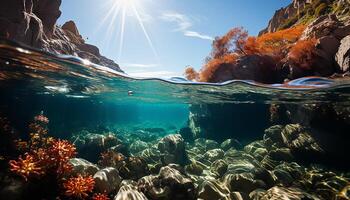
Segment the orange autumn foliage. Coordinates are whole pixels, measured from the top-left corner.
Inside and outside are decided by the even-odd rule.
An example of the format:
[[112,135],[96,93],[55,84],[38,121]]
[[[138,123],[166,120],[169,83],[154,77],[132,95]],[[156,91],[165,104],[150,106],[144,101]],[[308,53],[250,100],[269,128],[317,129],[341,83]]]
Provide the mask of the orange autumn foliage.
[[234,53],[241,54],[243,53],[243,50],[245,42],[248,36],[248,32],[241,27],[237,27],[232,29],[225,35],[221,37],[216,37],[214,41],[213,40],[211,56],[209,59],[216,59],[224,57],[226,55]]
[[307,70],[313,69],[312,68],[313,62],[316,56],[316,47],[315,47],[317,40],[315,39],[310,39],[308,40],[301,40],[296,43],[290,50],[288,54],[288,58],[289,60],[300,68]]
[[283,59],[288,53],[288,50],[301,36],[305,28],[303,24],[287,29],[265,34],[258,37],[248,36],[247,31],[240,27],[231,29],[228,33],[221,37],[216,37],[212,45],[212,51],[210,55],[206,60],[206,63],[198,73],[192,68],[187,68],[185,72],[186,77],[190,80],[196,80],[205,82],[209,82],[215,79],[215,72],[222,67],[233,67],[241,57],[249,55],[267,55],[272,57],[277,62]]
[[64,181],[63,186],[65,190],[65,195],[69,197],[72,197],[80,199],[85,199],[94,188],[95,182],[92,176],[83,177],[82,175],[77,175],[79,176],[68,179],[65,183]]
[[193,67],[189,66],[185,69],[185,71],[184,76],[185,74],[186,79],[193,81],[193,80],[197,80],[199,75],[198,73]]
[[199,74],[199,81],[204,82],[209,82],[212,80],[215,73],[221,66],[227,65],[231,65],[235,63],[237,59],[237,55],[233,53],[231,54],[225,55],[220,58],[217,58],[209,60],[201,70]]
[[271,33],[267,33],[262,35],[258,37],[249,37],[245,43],[244,50],[247,55],[256,54],[261,54],[270,55],[274,57],[279,58],[283,57],[285,53],[284,53],[287,48],[292,44],[299,40],[300,37],[305,28],[305,25],[297,25],[299,26],[292,27],[288,29],[278,31]]

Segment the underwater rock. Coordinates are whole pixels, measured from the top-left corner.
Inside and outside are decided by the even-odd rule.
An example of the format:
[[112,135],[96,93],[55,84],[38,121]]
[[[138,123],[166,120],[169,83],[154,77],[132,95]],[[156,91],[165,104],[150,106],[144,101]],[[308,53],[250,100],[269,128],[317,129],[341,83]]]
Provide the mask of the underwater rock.
[[273,176],[275,177],[276,181],[285,185],[290,185],[293,181],[298,180],[301,178],[304,173],[304,171],[302,167],[296,163],[289,163],[285,162],[275,167],[272,171]]
[[225,175],[224,180],[224,181],[226,185],[230,190],[231,191],[237,191],[242,192],[248,194],[254,190],[258,188],[263,188],[263,190],[266,186],[264,182],[260,180],[254,180],[254,176],[250,173],[242,173],[240,174],[229,174]]
[[76,174],[87,175],[92,175],[92,176],[99,170],[98,166],[84,159],[80,158],[73,158],[69,160],[69,164],[71,164],[73,168],[72,171],[72,175],[78,175]]
[[211,164],[210,169],[211,171],[216,174],[220,176],[220,177],[224,175],[226,172],[228,168],[228,165],[224,160],[220,159],[215,161]]
[[169,135],[161,139],[158,143],[158,149],[163,155],[164,153],[162,161],[166,164],[174,163],[178,164],[183,165],[187,164],[189,160],[187,154],[185,150],[185,145],[184,140],[180,134],[175,134],[173,135]]
[[258,160],[261,161],[268,152],[266,149],[266,148],[263,141],[255,141],[249,144],[244,147],[244,151],[248,153],[254,157]]
[[76,139],[72,138],[73,141],[77,148],[79,155],[83,158],[88,160],[92,162],[97,162],[98,159],[101,153],[105,152],[108,149],[117,145],[118,145],[119,141],[117,139],[115,135],[111,134],[106,135],[87,133],[89,134],[76,136]]
[[148,148],[144,150],[140,153],[140,156],[149,164],[156,164],[161,162],[161,157],[162,157],[161,153],[157,148],[151,147],[152,148]]
[[202,138],[197,138],[194,142],[194,146],[201,150],[205,151],[209,151],[210,150],[219,148],[219,143],[213,140]]
[[98,192],[103,193],[107,193],[107,194],[111,192],[116,191],[119,189],[119,186],[122,181],[122,180],[117,169],[110,167],[98,171],[93,177],[95,181],[95,188],[97,191]]
[[210,162],[213,162],[219,159],[222,159],[224,156],[225,152],[221,149],[214,149],[207,151],[204,155],[204,159]]
[[240,173],[251,172],[255,169],[260,165],[253,157],[247,154],[241,153],[242,154],[238,154],[234,157],[225,157],[224,159],[228,165],[227,173]]
[[118,193],[117,194],[114,198],[114,200],[147,200],[147,198],[143,193],[138,191],[136,187],[129,185],[125,185],[120,188]]
[[13,200],[20,200],[24,198],[25,198],[25,191],[27,190],[28,186],[24,180],[22,179],[13,178],[7,177],[3,177],[3,174],[0,174],[0,199]]
[[294,156],[292,154],[290,149],[288,148],[278,148],[280,149],[272,150],[268,153],[271,158],[271,159],[281,161],[292,161],[294,160]]
[[121,167],[116,168],[120,171],[119,172],[120,176],[124,179],[138,180],[140,178],[149,174],[150,172],[148,166],[146,162],[143,158],[139,157],[129,157],[121,163],[123,164],[119,166]]
[[228,139],[224,141],[220,144],[220,148],[224,150],[225,151],[229,150],[230,148],[241,149],[242,147],[242,146],[239,142],[238,140],[234,139]]
[[148,148],[148,143],[138,140],[137,140],[131,144],[129,148],[131,153],[137,153],[144,150]]
[[138,182],[138,187],[142,191],[149,197],[152,199],[171,199],[176,200],[187,199],[189,200],[196,199],[196,192],[195,187],[191,179],[188,178],[178,170],[173,167],[166,166],[161,168],[159,174],[155,176],[149,176],[141,178]]
[[198,176],[202,174],[204,169],[202,165],[204,164],[199,164],[199,162],[194,160],[193,161],[192,159],[191,164],[185,166],[185,171],[190,174],[197,175],[198,175]]
[[279,200],[283,199],[296,200],[308,199],[313,200],[319,200],[319,198],[303,191],[301,189],[293,187],[288,187],[290,188],[276,186],[271,188],[270,188],[261,198],[260,200]]
[[225,200],[231,200],[230,194],[230,190],[223,184],[218,182],[219,181],[205,181],[199,186],[198,191],[198,198],[205,200],[212,200],[216,199]]

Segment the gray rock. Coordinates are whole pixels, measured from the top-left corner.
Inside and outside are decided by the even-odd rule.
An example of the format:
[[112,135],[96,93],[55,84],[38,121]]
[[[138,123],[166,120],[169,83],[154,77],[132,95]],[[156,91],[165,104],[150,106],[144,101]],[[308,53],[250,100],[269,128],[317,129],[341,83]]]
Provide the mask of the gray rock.
[[198,192],[198,196],[200,199],[207,200],[212,200],[216,199],[225,200],[231,200],[230,194],[230,190],[223,184],[222,184],[217,181],[204,181],[199,187]]
[[117,169],[110,167],[98,171],[93,177],[95,181],[95,188],[98,192],[103,193],[109,193],[115,191],[117,191],[119,188],[120,183],[122,182],[122,178],[119,175],[119,173]]
[[210,168],[211,171],[216,174],[220,176],[220,177],[224,175],[226,172],[228,168],[228,165],[224,160],[220,159],[221,160],[217,160],[213,162]]
[[80,158],[73,158],[69,160],[69,162],[72,166],[73,167],[72,174],[75,175],[79,174],[86,175],[91,175],[93,176],[99,169],[96,165],[84,159]]
[[207,151],[204,155],[204,159],[209,160],[207,161],[214,162],[215,160],[222,159],[224,156],[225,152],[221,149],[214,149]]
[[120,188],[118,193],[117,194],[114,198],[114,200],[147,200],[147,198],[143,193],[138,191],[136,187],[129,185],[125,185]]
[[341,44],[339,48],[335,58],[339,66],[341,72],[345,72],[349,71],[350,65],[350,35],[348,36],[347,36],[341,40]]
[[185,150],[185,145],[184,140],[180,134],[175,134],[173,135],[169,135],[161,139],[158,143],[158,150],[163,154],[164,154],[163,158],[163,162],[166,164],[174,163],[182,165],[184,165],[188,163],[188,156]]
[[137,153],[144,150],[148,148],[148,143],[138,140],[134,142],[130,145],[130,149],[131,153]]
[[288,187],[290,188],[276,186],[271,188],[261,197],[261,199],[259,200],[282,200],[280,199],[297,200],[308,199],[313,200],[319,200],[319,198],[310,194],[307,193],[298,188],[292,187]]

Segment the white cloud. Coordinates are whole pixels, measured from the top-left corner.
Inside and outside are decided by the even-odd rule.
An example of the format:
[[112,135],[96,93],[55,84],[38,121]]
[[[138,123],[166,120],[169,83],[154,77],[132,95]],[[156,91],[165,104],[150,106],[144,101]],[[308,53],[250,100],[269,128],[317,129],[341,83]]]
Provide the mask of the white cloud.
[[212,40],[210,41],[214,40],[214,38],[210,36],[198,33],[199,32],[191,31],[186,31],[185,30],[184,35],[190,37],[194,37],[206,40]]
[[172,11],[163,12],[160,18],[165,21],[170,22],[176,23],[177,27],[174,31],[182,32],[184,35],[185,36],[189,37],[193,37],[206,40],[213,40],[213,37],[191,30],[190,29],[193,25],[192,20],[188,17],[185,15]]
[[177,24],[177,28],[173,31],[185,31],[192,26],[192,24],[187,16],[183,15],[179,13],[173,12],[164,12],[161,16],[160,18],[165,21],[171,22],[175,22]]

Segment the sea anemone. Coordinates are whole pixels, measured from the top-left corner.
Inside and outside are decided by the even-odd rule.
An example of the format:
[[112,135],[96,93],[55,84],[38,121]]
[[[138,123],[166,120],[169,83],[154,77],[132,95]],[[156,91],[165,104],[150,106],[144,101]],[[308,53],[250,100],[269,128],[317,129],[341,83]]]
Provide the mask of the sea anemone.
[[13,160],[9,161],[10,169],[11,171],[16,173],[17,174],[22,176],[27,181],[30,176],[40,175],[44,174],[44,172],[38,161],[36,161],[34,157],[32,155],[26,154],[24,160],[21,155],[16,162],[16,160]]
[[40,122],[44,124],[48,124],[49,123],[49,119],[45,116],[42,114],[35,116],[34,119],[35,121]]
[[50,164],[51,168],[55,169],[57,174],[63,174],[66,172],[70,171],[72,168],[68,161],[76,155],[76,149],[74,145],[69,142],[65,140],[53,140],[50,145],[49,149],[48,150],[49,159],[48,163]]
[[82,175],[78,175],[77,177],[70,178],[70,179],[66,181],[63,185],[65,190],[65,195],[69,197],[73,197],[81,199],[88,197],[88,193],[92,192],[95,182],[92,176],[83,177]]
[[96,193],[95,193],[92,198],[92,200],[110,200],[110,199],[106,194]]

